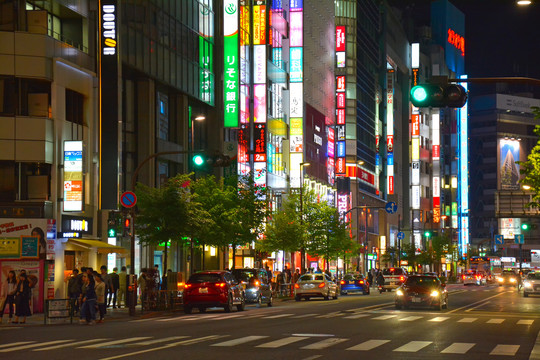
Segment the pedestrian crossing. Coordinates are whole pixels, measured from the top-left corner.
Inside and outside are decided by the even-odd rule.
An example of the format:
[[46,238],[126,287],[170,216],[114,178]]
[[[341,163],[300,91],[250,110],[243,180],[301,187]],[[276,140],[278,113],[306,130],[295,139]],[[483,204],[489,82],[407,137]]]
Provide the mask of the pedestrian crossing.
[[197,337],[186,335],[171,336],[163,338],[155,338],[151,336],[122,338],[118,339],[104,338],[83,340],[70,338],[43,342],[31,341],[19,341],[0,345],[0,353],[15,353],[23,351],[40,352],[62,349],[67,349],[71,352],[75,349],[84,349],[88,351],[113,348],[122,349],[146,348],[145,352],[153,349],[147,349],[153,347],[157,350],[161,347],[189,346],[193,345],[226,348],[241,347],[247,347],[259,349],[271,349],[318,350],[333,349],[351,352],[365,353],[371,351],[394,353],[420,353],[424,352],[446,354],[466,354],[473,351],[475,355],[508,356],[515,356],[521,346],[517,344],[493,344],[489,346],[481,343],[471,343],[443,341],[419,340],[407,341],[392,339],[361,339],[352,339],[345,337],[338,337],[331,334],[325,334],[323,340],[319,334],[297,334],[276,336],[264,335],[251,335],[239,337],[215,334]]

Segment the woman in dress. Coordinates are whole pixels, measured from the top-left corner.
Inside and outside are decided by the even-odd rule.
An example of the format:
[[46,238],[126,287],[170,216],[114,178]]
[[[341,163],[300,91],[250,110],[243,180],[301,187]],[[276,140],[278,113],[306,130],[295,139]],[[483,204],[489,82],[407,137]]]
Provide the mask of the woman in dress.
[[6,297],[4,304],[0,312],[0,323],[2,323],[2,319],[4,312],[6,304],[9,306],[9,318],[8,323],[11,323],[14,311],[15,295],[17,287],[17,281],[16,277],[15,272],[11,270],[8,274],[6,281],[3,287],[3,293]]
[[24,324],[27,316],[31,316],[30,305],[30,288],[26,273],[20,273],[18,282],[16,286],[15,300],[16,308],[14,325],[19,323],[19,317],[22,317],[23,319],[20,323]]

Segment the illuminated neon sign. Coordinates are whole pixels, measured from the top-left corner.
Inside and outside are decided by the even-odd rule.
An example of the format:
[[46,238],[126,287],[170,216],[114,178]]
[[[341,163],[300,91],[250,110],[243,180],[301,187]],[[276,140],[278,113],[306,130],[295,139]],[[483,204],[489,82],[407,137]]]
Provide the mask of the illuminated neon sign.
[[116,55],[116,44],[117,46],[116,37],[116,5],[102,5],[102,39],[103,43],[102,48],[102,54],[106,56],[109,55]]
[[238,0],[224,0],[224,127],[237,127],[239,120],[239,111],[238,107],[239,93],[239,60],[238,49],[239,45],[238,40]]
[[464,37],[458,34],[453,30],[452,29],[448,29],[448,37],[447,41],[451,44],[456,48],[461,51],[461,55],[464,56],[465,50],[465,41]]

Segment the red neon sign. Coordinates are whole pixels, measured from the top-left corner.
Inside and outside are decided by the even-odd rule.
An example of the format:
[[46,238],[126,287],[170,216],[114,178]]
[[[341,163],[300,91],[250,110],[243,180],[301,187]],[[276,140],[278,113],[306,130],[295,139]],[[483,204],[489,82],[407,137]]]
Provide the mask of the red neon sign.
[[464,56],[465,50],[465,41],[464,37],[458,34],[453,30],[452,29],[448,29],[448,42],[458,49],[459,50],[461,50],[462,56]]
[[336,51],[339,52],[345,51],[345,26],[336,26]]

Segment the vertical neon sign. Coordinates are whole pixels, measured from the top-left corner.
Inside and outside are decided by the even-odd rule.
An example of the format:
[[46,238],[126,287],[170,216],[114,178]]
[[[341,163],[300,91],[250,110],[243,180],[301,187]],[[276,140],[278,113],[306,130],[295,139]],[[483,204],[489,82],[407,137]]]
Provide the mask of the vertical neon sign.
[[393,100],[394,99],[393,92],[393,77],[394,71],[390,70],[387,75],[387,120],[386,124],[387,144],[387,194],[390,195],[394,194],[394,166],[393,162],[394,136]]
[[[464,258],[467,256],[469,241],[469,208],[468,195],[469,185],[468,176],[469,172],[468,159],[468,104],[466,103],[459,111],[459,165],[458,175],[459,181],[458,185],[459,197],[459,215],[461,219],[460,224],[460,244],[461,254]],[[460,84],[467,90],[467,81]],[[461,75],[460,79],[466,79],[468,75]]]
[[224,0],[224,127],[238,127],[239,121],[239,59],[238,20],[238,0]]
[[259,1],[257,5],[253,6],[253,52],[254,72],[253,76],[254,82],[253,88],[254,102],[254,144],[255,148],[254,163],[255,183],[260,186],[266,186],[267,172],[266,139],[267,105],[266,83],[267,79],[266,70],[267,55],[266,50],[266,33],[267,9],[264,1]]
[[[294,188],[298,188],[302,186],[300,173],[302,169],[300,165],[303,161],[303,63],[303,0],[290,0],[289,4],[290,14],[290,24],[291,28],[290,35],[290,44],[291,46],[289,51],[290,67],[289,73],[290,107],[290,186]],[[293,19],[295,20],[293,25]]]

